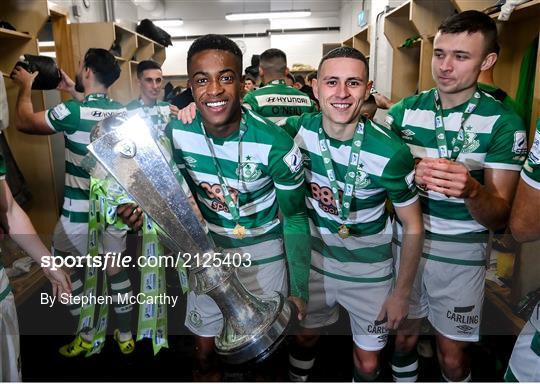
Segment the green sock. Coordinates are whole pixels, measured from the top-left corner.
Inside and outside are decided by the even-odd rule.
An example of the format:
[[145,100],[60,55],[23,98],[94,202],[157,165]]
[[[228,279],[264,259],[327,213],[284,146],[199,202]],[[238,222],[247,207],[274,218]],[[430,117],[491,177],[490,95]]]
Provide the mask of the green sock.
[[353,382],[372,382],[376,381],[379,375],[380,371],[380,369],[379,368],[376,372],[371,375],[367,375],[363,373],[359,372],[356,366],[354,366],[353,371]]
[[131,315],[133,307],[131,304],[124,304],[125,301],[119,302],[119,296],[123,298],[128,298],[133,295],[130,281],[126,271],[122,270],[121,272],[109,277],[110,284],[113,301],[113,306],[117,321],[119,332],[126,333],[131,331]]
[[394,352],[391,363],[393,380],[396,382],[414,382],[418,380],[418,356],[415,348],[412,352]]

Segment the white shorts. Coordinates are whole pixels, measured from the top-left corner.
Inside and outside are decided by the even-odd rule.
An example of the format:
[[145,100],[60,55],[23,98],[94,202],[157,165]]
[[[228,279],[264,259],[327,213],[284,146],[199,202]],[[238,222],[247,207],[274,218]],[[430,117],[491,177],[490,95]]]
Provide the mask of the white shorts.
[[[434,328],[442,335],[452,340],[475,342],[479,340],[479,333],[484,293],[485,275],[486,271],[484,266],[452,264],[421,257],[410,298],[409,319],[415,319],[427,317]],[[399,257],[400,247],[395,244],[396,254],[396,270],[399,270]]]
[[21,381],[20,360],[19,328],[13,293],[9,293],[6,298],[0,302],[0,382],[4,382]]
[[512,375],[520,382],[540,382],[540,332],[534,328],[529,320],[525,325],[516,341],[509,363],[508,370],[504,379],[508,379],[508,376]]
[[338,304],[345,308],[349,314],[353,339],[357,347],[367,351],[379,351],[386,345],[388,331],[384,323],[380,323],[376,320],[385,301],[392,289],[393,279],[389,279],[378,283],[362,283],[343,280],[324,275],[312,269],[310,273],[309,287],[310,297],[307,307],[306,317],[300,324],[306,328],[320,328],[334,323],[338,320],[339,314]]
[[[286,297],[288,288],[286,265],[284,258],[270,263],[250,266],[237,269],[237,274],[240,281],[251,293],[259,295],[273,295],[276,291],[281,293]],[[220,309],[210,297],[206,295],[196,295],[190,290],[187,299],[187,304],[185,324],[195,335],[206,337],[213,337],[219,335],[223,325],[223,318]]]
[[[66,254],[75,256],[87,254],[88,244],[88,223],[74,223],[69,221],[69,218],[61,215],[54,229],[53,242],[53,248]],[[112,226],[107,226],[103,238],[102,249],[100,253],[114,252],[118,253],[123,252],[126,248],[126,231],[117,229]]]

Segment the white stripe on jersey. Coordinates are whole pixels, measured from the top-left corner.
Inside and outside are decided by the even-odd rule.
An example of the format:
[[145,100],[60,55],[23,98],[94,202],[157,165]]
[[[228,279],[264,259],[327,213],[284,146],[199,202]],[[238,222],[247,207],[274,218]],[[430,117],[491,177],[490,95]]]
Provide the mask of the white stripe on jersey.
[[487,230],[484,226],[474,220],[455,220],[444,218],[440,218],[433,216],[423,214],[424,225],[426,230],[435,233],[449,235],[455,235],[474,232],[479,232]]
[[80,119],[82,120],[99,121],[103,120],[108,117],[113,116],[125,112],[125,108],[117,109],[105,109],[93,107],[89,107],[81,106],[80,109]]
[[[201,134],[174,129],[172,133],[175,148],[183,149],[186,152],[190,152],[210,157],[212,156],[207,143],[203,135]],[[266,166],[268,165],[268,156],[271,149],[272,145],[249,142],[242,141],[241,150],[243,155],[251,154],[255,156],[251,162],[260,163]],[[221,145],[212,145],[217,158],[237,162],[238,160],[238,148],[239,146],[237,141],[228,141]]]
[[[223,178],[226,183],[228,187],[236,189],[242,193],[248,193],[259,190],[263,188],[272,182],[271,177],[266,176],[251,182],[242,181],[239,183],[238,179],[233,179],[225,177]],[[194,171],[195,170],[188,170],[192,178],[195,183],[200,183],[200,180],[203,180],[208,183],[216,184],[220,184],[219,179],[217,175]]]
[[[418,109],[416,110],[406,109],[404,114],[402,126],[408,125],[422,128],[434,131],[433,124],[434,126],[435,112],[431,110],[426,110]],[[474,126],[474,133],[481,134],[489,134],[491,133],[496,122],[500,116],[499,115],[489,116],[482,116],[472,113],[465,124]],[[458,132],[461,126],[462,112],[453,112],[443,119],[446,132]]]
[[[251,228],[246,228],[246,237],[254,237],[262,235],[268,232],[280,224],[279,219],[275,219],[260,227],[249,229]],[[233,233],[233,228],[226,228],[219,226],[217,226],[209,222],[207,222],[208,229],[213,232],[217,234],[229,237],[237,237]]]
[[[373,154],[363,150],[360,151],[360,162],[364,164],[363,170],[368,173],[378,176],[381,176],[386,166],[390,159],[379,155]],[[301,136],[301,140],[297,140],[298,147],[308,151],[317,156],[321,156],[319,144],[318,134],[302,127],[301,127],[295,139]],[[338,148],[330,147],[331,158],[336,163],[346,167],[349,165],[349,160],[351,148],[352,147],[343,145]]]
[[355,211],[351,210],[349,216],[344,222],[337,216],[324,211],[319,205],[319,201],[314,199],[311,197],[307,197],[306,199],[316,212],[319,217],[339,223],[351,224],[364,223],[368,223],[377,219],[383,215],[385,210],[385,202],[383,201],[380,205],[373,207],[359,210]]
[[525,183],[526,183],[530,186],[535,189],[540,190],[540,182],[537,181],[528,176],[523,170],[521,173],[521,177]]
[[507,170],[520,172],[522,168],[522,166],[518,164],[509,164],[503,163],[489,162],[485,162],[484,165],[485,168],[496,169]]
[[[325,257],[313,249],[311,255],[311,265],[324,271],[343,276],[358,278],[380,278],[392,274],[393,270],[393,262],[391,257],[385,261],[372,263],[358,262],[342,262],[329,257]],[[368,283],[371,284],[381,284],[379,283]],[[381,283],[386,284],[386,281]]]
[[284,190],[293,190],[301,186],[304,182],[304,180],[301,180],[300,182],[294,185],[287,185],[279,184],[274,182],[274,184],[277,189]]
[[418,197],[420,196],[416,195],[414,197],[404,202],[398,203],[395,202],[391,202],[394,206],[399,208],[401,207],[405,207],[409,205],[414,203],[415,202],[420,198]]
[[[240,206],[240,213],[241,217],[243,217],[255,214],[260,211],[266,209],[274,204],[276,196],[274,190],[272,190],[271,193],[263,195],[258,199],[254,201],[244,205]],[[200,200],[211,210],[215,211],[212,207],[212,200],[205,196],[198,195],[198,200]],[[218,211],[217,214],[226,218],[229,220],[233,220],[231,214],[227,212],[223,211]]]
[[[458,157],[456,161],[463,163],[470,170],[482,170],[484,167],[484,161],[487,153],[465,153],[461,152]],[[408,144],[412,155],[416,158],[423,158],[428,157],[435,158],[439,158],[439,154],[437,148],[431,148],[423,147],[412,144]]]
[[266,241],[260,243],[248,246],[244,246],[237,248],[227,248],[224,252],[232,252],[246,253],[250,255],[252,260],[259,260],[267,258],[272,257],[278,256],[284,253],[283,248],[283,243],[281,239],[274,239]]
[[327,227],[316,227],[311,218],[309,221],[311,235],[319,238],[324,237],[324,241],[326,245],[344,247],[351,250],[362,248],[367,248],[374,247],[390,243],[392,238],[392,233],[393,233],[391,221],[388,219],[383,230],[376,234],[370,235],[354,236],[350,236],[344,239],[343,239],[336,234],[331,232]]
[[73,199],[66,197],[64,197],[64,201],[63,206],[64,209],[73,212],[78,212],[87,213],[89,210],[89,200],[83,200]]
[[[326,175],[321,175],[314,171],[306,169],[305,171],[306,175],[306,183],[316,183],[321,186],[331,187]],[[371,189],[364,188],[360,189],[354,189],[354,197],[358,199],[366,199],[370,197],[378,195],[385,192],[385,188],[375,188]],[[337,180],[336,181],[339,189],[344,190],[344,182]]]
[[64,134],[66,138],[73,142],[85,145],[89,145],[90,143],[90,132],[80,131],[78,130],[73,133],[71,133],[65,132]]
[[425,191],[419,190],[419,193],[422,197],[427,198],[434,201],[443,201],[451,203],[461,204],[465,204],[465,200],[460,198],[452,197],[448,197],[445,195],[438,192],[432,191]]
[[89,179],[66,174],[65,182],[65,186],[82,189],[84,190],[89,191],[90,185]]

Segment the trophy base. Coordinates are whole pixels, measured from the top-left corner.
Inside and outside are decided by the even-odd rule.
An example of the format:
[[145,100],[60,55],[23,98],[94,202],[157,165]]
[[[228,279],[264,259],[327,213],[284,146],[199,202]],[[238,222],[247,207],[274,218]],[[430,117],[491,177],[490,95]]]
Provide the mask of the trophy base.
[[274,352],[281,343],[286,335],[286,331],[291,321],[291,304],[284,297],[280,295],[280,301],[278,310],[274,319],[266,327],[244,344],[226,349],[216,336],[216,351],[225,363],[232,364],[254,363],[259,362],[265,359]]

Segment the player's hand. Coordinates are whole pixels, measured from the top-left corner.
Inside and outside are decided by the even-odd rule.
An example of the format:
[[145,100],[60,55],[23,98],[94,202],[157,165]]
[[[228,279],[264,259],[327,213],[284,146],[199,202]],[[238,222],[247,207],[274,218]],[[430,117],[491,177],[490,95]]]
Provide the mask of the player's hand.
[[408,297],[400,295],[394,292],[387,298],[377,318],[377,322],[382,323],[386,322],[386,326],[388,330],[396,330],[404,319],[406,318],[408,313],[409,303]]
[[418,187],[423,190],[426,190],[427,186],[427,182],[423,179],[429,169],[431,169],[431,163],[432,163],[438,160],[435,158],[425,158],[421,159],[416,159],[415,172],[415,182]]
[[387,97],[377,92],[372,93],[372,94],[375,100],[375,102],[378,108],[385,109],[390,109],[390,108],[394,103]]
[[429,165],[422,170],[422,179],[428,189],[445,195],[449,197],[464,198],[473,198],[479,193],[480,183],[470,176],[468,169],[461,163],[441,158],[429,163]]
[[185,124],[189,124],[195,119],[196,113],[196,104],[192,101],[189,105],[180,110],[179,111],[177,116],[178,120],[180,120]]
[[180,110],[179,109],[176,105],[170,104],[169,107],[171,116],[174,118],[177,118],[178,115]]
[[64,270],[60,269],[53,270],[49,268],[42,268],[44,272],[46,277],[48,278],[52,285],[52,292],[53,296],[60,297],[63,293],[70,294],[72,291],[72,287],[70,277],[68,273]]
[[56,89],[60,91],[64,91],[69,93],[73,93],[75,88],[75,83],[61,68],[60,70],[61,76],[61,80]]
[[13,70],[10,75],[11,79],[21,88],[25,87],[31,88],[32,85],[39,72],[37,71],[33,73],[29,73],[27,70],[20,66],[16,66]]
[[289,301],[290,301],[296,306],[298,314],[298,319],[299,321],[303,320],[306,314],[306,304],[305,302],[302,298],[294,296],[289,296]]
[[129,226],[132,230],[137,231],[142,227],[143,223],[143,213],[142,209],[135,204],[131,203],[126,204],[122,204],[117,207],[117,214],[121,219],[123,223]]

